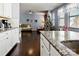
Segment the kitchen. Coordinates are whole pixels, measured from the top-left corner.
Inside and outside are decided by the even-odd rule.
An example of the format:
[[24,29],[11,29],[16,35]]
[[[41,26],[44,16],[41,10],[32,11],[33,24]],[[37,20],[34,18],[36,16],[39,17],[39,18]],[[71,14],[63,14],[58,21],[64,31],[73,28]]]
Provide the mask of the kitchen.
[[77,3],[35,3],[37,4],[33,3],[0,3],[0,39],[1,37],[0,42],[0,56],[78,56],[79,54],[79,47],[78,49],[79,43],[79,38],[78,40],[79,32],[79,12],[78,14],[79,8],[79,4]]

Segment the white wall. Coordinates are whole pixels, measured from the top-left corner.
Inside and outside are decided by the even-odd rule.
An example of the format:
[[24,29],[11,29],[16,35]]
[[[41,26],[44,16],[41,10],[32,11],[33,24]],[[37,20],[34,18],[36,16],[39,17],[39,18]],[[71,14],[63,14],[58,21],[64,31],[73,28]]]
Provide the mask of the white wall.
[[12,18],[13,18],[15,22],[15,26],[19,27],[20,14],[20,8],[18,7],[20,7],[19,3],[13,3],[12,6]]
[[[33,30],[34,29],[38,29],[45,26],[44,25],[42,22],[43,20],[44,22],[44,13],[40,13],[36,12],[32,14],[28,14],[28,12],[24,11],[21,10],[21,7],[20,10],[20,24],[31,24]],[[28,22],[25,20],[29,19],[29,21]],[[34,21],[37,20],[37,22]]]
[[[32,25],[33,28],[36,29],[41,29],[39,28],[44,27],[44,24],[41,22],[44,21],[44,15],[41,15],[40,13],[36,13],[32,15],[32,19],[30,20],[33,20]],[[34,21],[37,20],[37,22]]]

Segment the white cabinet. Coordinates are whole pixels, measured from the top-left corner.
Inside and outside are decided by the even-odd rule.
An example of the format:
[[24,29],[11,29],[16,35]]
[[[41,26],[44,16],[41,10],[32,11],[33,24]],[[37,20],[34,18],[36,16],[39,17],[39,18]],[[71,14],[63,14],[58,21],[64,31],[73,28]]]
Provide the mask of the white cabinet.
[[14,29],[0,33],[0,56],[3,56],[7,54],[13,47],[18,41],[19,40],[18,31],[17,30],[19,29],[15,28],[17,29]]
[[40,55],[43,56],[49,56],[49,42],[45,39],[43,35],[41,33],[40,45]]
[[[6,35],[8,34],[4,33],[0,33],[0,55],[5,55],[8,45],[7,43],[8,41],[8,37]],[[1,36],[1,34],[2,34],[2,35]]]
[[45,46],[44,43],[41,48],[41,56],[49,56],[49,52]]
[[49,52],[45,45],[44,44],[42,40],[39,42],[41,43],[40,48],[40,55],[43,56],[49,56]]
[[11,18],[12,16],[12,10],[11,3],[0,3],[0,16],[8,17]]
[[12,16],[12,4],[10,3],[4,3],[4,16],[7,17],[11,18]]
[[13,39],[15,43],[18,42],[19,43],[20,42],[19,39],[19,28],[15,28],[17,29],[12,30]]
[[59,52],[51,45],[50,46],[50,55],[53,56],[60,56]]
[[0,16],[4,16],[3,15],[4,10],[2,9],[4,9],[3,4],[4,3],[0,3]]
[[41,39],[44,44],[49,51],[49,43],[43,35],[40,35],[43,37]]
[[48,38],[45,38],[41,33],[40,38],[40,55],[43,56],[61,56],[57,50],[51,45],[47,39]]

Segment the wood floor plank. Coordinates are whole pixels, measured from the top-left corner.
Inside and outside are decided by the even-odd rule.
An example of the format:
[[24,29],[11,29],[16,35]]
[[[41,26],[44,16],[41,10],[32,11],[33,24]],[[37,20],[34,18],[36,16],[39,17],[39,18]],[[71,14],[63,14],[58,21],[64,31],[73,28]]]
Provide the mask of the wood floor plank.
[[17,44],[16,48],[15,46],[14,49],[12,49],[10,53],[9,52],[7,56],[40,56],[40,33],[39,33],[35,31],[31,31],[29,32],[26,31],[22,32],[22,38],[21,43]]

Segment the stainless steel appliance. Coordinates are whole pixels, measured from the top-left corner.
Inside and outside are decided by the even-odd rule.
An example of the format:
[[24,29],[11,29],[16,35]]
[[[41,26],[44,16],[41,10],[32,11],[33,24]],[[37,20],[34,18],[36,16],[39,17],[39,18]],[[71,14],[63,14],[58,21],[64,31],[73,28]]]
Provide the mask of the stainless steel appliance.
[[4,23],[3,25],[2,21],[0,21],[0,29],[4,29]]
[[7,22],[9,21],[6,20],[2,20],[3,25],[4,23],[4,28],[11,28],[11,24]]

